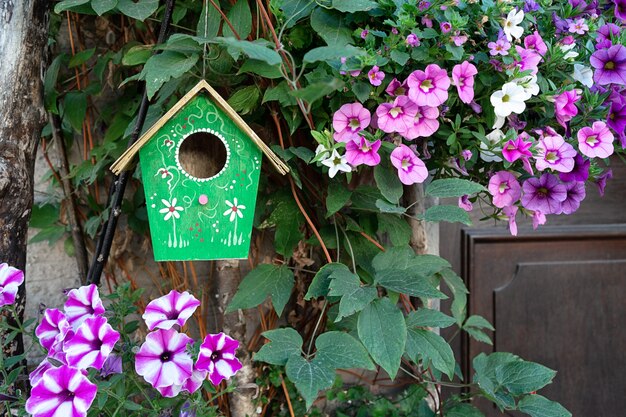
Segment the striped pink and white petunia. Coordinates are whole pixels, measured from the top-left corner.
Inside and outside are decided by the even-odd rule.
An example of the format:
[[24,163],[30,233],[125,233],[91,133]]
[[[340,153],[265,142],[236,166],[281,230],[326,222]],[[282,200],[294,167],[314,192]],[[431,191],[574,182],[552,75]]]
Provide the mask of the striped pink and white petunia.
[[64,313],[55,308],[45,310],[41,322],[36,328],[35,333],[38,338],[40,343],[46,350],[50,350],[54,344],[61,340],[65,339],[67,334],[72,331],[72,327],[67,320]]
[[191,376],[185,380],[182,385],[173,385],[165,387],[158,387],[156,388],[163,397],[171,398],[176,396],[182,392],[186,392],[191,394],[197,391],[202,385],[204,381],[207,377],[208,373],[207,371],[203,370],[194,369]]
[[192,375],[193,367],[193,360],[190,355],[186,352],[187,345],[193,341],[190,337],[173,329],[165,330],[159,329],[148,334],[145,341],[140,348],[135,357],[135,368],[136,372],[155,388],[162,387],[167,387],[175,385],[181,385]]
[[19,286],[24,282],[24,272],[7,264],[8,263],[0,263],[0,307],[13,304],[15,301]]
[[68,298],[64,306],[66,318],[75,331],[87,318],[102,315],[105,311],[104,307],[100,298],[98,290],[96,285],[90,283],[90,285],[71,290],[68,294]]
[[106,318],[99,316],[87,318],[77,330],[73,338],[66,342],[64,346],[68,364],[79,369],[86,369],[92,367],[100,370],[111,353],[115,345],[120,338],[120,334],[109,325]]
[[218,386],[222,380],[228,379],[237,373],[241,369],[242,365],[239,360],[235,357],[235,352],[239,345],[238,341],[222,333],[216,334],[208,334],[201,345],[198,359],[196,363],[196,368],[200,370],[204,370],[208,371],[209,379],[214,386]]
[[34,417],[85,417],[97,393],[97,386],[89,381],[87,377],[79,370],[70,366],[65,365],[47,370],[39,381],[35,384],[25,405],[26,411]]
[[153,300],[148,304],[142,317],[151,331],[157,328],[167,330],[171,328],[175,325],[182,327],[185,323],[193,314],[200,303],[195,297],[186,291],[181,293],[172,289],[168,294]]

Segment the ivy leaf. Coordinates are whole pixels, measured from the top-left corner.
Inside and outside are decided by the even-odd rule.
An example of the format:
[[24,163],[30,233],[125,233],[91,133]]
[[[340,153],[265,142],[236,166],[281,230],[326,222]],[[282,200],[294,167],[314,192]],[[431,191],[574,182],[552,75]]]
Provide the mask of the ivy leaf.
[[560,404],[550,400],[540,395],[534,394],[523,397],[518,403],[518,410],[527,414],[533,417],[572,417],[572,414]]
[[145,45],[137,45],[132,47],[126,52],[122,58],[122,64],[126,66],[132,66],[136,65],[143,64],[151,57],[152,53],[152,47]]
[[350,199],[352,192],[339,183],[334,182],[329,185],[326,200],[327,213],[326,216],[327,218],[335,213],[345,206]]
[[328,295],[333,296],[340,296],[339,311],[335,322],[340,321],[343,317],[347,317],[357,312],[362,310],[377,297],[377,292],[376,288],[368,286],[363,286],[359,277],[351,272],[347,269],[339,269],[333,272],[330,276],[329,290]]
[[91,5],[95,12],[100,16],[109,11],[115,8],[118,2],[118,0],[92,0]]
[[275,365],[284,366],[291,356],[300,356],[303,342],[302,338],[296,330],[292,328],[284,328],[264,332],[263,336],[269,340],[254,356],[254,361],[260,361]]
[[374,360],[377,363],[394,379],[398,371],[401,359],[407,339],[407,330],[403,315],[399,308],[388,298],[384,297],[368,305],[359,315],[357,326],[359,337]]
[[[247,0],[238,0],[228,13],[227,16],[233,27],[239,36],[240,39],[244,39],[248,37],[252,28],[252,14]],[[224,24],[223,29],[223,35],[226,37],[236,37],[228,24]]]
[[486,190],[481,184],[464,179],[454,178],[448,178],[446,179],[438,179],[431,182],[426,189],[426,194],[435,197],[443,198],[454,197],[460,197],[464,195],[470,195]]
[[348,333],[337,331],[331,331],[322,334],[315,340],[316,352],[316,357],[322,362],[327,364],[335,369],[340,369],[361,368],[371,370],[376,369],[365,348],[361,343]]
[[247,274],[239,286],[237,292],[226,309],[226,313],[241,309],[256,307],[264,301],[267,296],[271,296],[273,306],[278,316],[282,314],[283,309],[289,299],[294,283],[294,276],[292,271],[284,265],[261,264]]
[[304,299],[307,300],[328,295],[329,286],[331,281],[331,277],[335,272],[342,273],[351,273],[347,266],[341,263],[328,263],[321,268],[316,274],[311,283]]
[[308,63],[312,63],[320,61],[324,61],[326,62],[340,59],[343,57],[349,58],[366,54],[363,49],[349,45],[339,46],[335,45],[333,46],[327,46],[314,48],[308,51],[303,58],[303,62]]
[[268,41],[257,41],[253,42],[231,38],[225,38],[219,37],[214,40],[226,47],[230,55],[236,60],[243,54],[252,59],[263,61],[269,65],[278,65],[282,63],[282,58],[275,50],[268,48]]
[[152,98],[164,83],[168,81],[172,78],[179,78],[193,67],[198,60],[198,55],[194,54],[187,56],[181,53],[173,51],[165,51],[159,54],[151,56],[147,61],[141,73],[141,79],[145,79],[148,97]]
[[399,200],[403,193],[403,188],[395,170],[392,169],[389,163],[384,162],[374,167],[374,177],[378,188],[383,196],[390,202],[394,204],[398,204]]
[[424,362],[428,361],[432,362],[433,367],[447,375],[451,379],[454,377],[455,361],[452,350],[446,341],[439,335],[429,330],[408,328],[408,333],[406,347],[407,354],[414,359],[420,356],[423,358]]
[[455,323],[455,319],[439,311],[425,308],[421,308],[416,311],[411,312],[406,319],[407,328],[422,327],[430,327],[445,328],[450,326]]
[[458,206],[444,205],[436,205],[428,208],[422,217],[425,220],[431,222],[439,222],[444,221],[452,223],[459,222],[470,226],[472,222],[467,212]]
[[335,374],[335,370],[330,366],[322,361],[317,357],[310,361],[308,361],[299,355],[297,356],[291,356],[287,362],[286,367],[286,372],[287,376],[294,384],[306,402],[306,408],[309,409],[318,395],[320,391],[330,388],[334,382]]
[[368,11],[378,7],[378,5],[375,1],[371,0],[333,0],[332,3],[333,7],[341,12],[352,13],[363,11]]
[[526,394],[540,389],[549,384],[556,375],[556,371],[539,364],[527,361],[522,361],[505,364],[496,368],[496,379],[498,383],[506,388],[511,394],[516,395]]
[[136,1],[132,0],[119,0],[117,6],[118,10],[125,15],[134,19],[142,21],[151,16],[157,9],[159,4],[159,0],[140,0]]
[[407,245],[409,243],[412,233],[411,228],[407,222],[403,218],[396,215],[377,213],[378,225],[378,233],[387,233],[391,243],[395,246]]
[[78,91],[69,91],[64,98],[64,117],[76,131],[81,131],[83,122],[86,114],[87,102],[87,96],[84,92]]
[[340,46],[354,43],[353,42],[352,35],[352,31],[344,24],[342,15],[322,8],[316,8],[311,15],[310,22],[311,26],[326,43],[330,46],[336,45]]
[[510,363],[520,362],[522,361],[518,356],[505,352],[496,352],[489,355],[482,353],[478,355],[473,359],[472,363],[475,373],[473,379],[488,396],[498,404],[501,408],[506,405],[503,398],[496,397],[496,391],[498,384],[496,377],[496,369],[500,366]]

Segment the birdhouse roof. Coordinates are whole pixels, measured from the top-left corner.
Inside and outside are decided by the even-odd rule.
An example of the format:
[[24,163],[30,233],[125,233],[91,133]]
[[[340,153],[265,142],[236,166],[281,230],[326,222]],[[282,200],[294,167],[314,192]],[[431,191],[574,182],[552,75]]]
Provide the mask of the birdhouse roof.
[[166,113],[152,126],[112,164],[111,169],[116,175],[127,169],[134,157],[142,147],[145,144],[152,138],[161,127],[178,113],[186,104],[203,90],[207,92],[214,101],[216,105],[222,109],[227,115],[258,147],[269,160],[279,173],[286,174],[289,170],[288,166],[264,143],[252,129],[226,101],[204,80],[202,80],[186,94]]

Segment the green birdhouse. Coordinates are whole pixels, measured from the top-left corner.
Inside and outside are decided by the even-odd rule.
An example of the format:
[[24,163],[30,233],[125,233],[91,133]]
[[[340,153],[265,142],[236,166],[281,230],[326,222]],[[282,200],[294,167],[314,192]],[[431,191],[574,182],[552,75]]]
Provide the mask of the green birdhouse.
[[248,257],[263,153],[281,174],[288,172],[288,168],[209,84],[203,79],[149,129],[112,166],[113,173],[118,174],[128,166],[137,152],[139,156],[155,261],[239,259]]

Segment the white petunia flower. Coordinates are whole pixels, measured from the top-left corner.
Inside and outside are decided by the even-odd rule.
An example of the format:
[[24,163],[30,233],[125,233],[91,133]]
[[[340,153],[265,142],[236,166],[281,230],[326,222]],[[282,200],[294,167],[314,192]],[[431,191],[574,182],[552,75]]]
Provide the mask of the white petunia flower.
[[225,216],[230,216],[228,221],[234,221],[236,217],[243,218],[242,210],[246,209],[246,206],[238,204],[237,198],[233,198],[232,204],[229,200],[225,200],[225,204],[229,207],[223,214]]
[[490,98],[491,103],[494,107],[495,115],[503,117],[507,117],[512,113],[521,114],[526,108],[525,102],[528,98],[528,95],[523,87],[514,82],[508,82],[502,86],[502,89],[494,92]]
[[518,10],[514,9],[509,12],[507,17],[503,23],[503,30],[505,34],[508,41],[511,42],[513,38],[518,39],[523,35],[523,28],[519,24],[524,20],[524,14],[523,10]]
[[505,135],[500,129],[496,129],[486,136],[488,143],[481,141],[480,146],[480,158],[486,162],[501,162],[502,158],[497,154],[500,154],[502,150],[502,141],[505,137]]
[[503,126],[507,118],[496,115],[496,118],[492,127],[492,129],[501,129]]
[[572,78],[577,81],[589,88],[593,87],[593,70],[581,64],[574,64],[574,71],[572,75]]
[[338,153],[335,148],[330,156],[326,159],[322,161],[322,164],[330,168],[328,174],[331,179],[336,175],[338,171],[349,172],[351,171],[351,168],[348,164],[346,158]]
[[176,219],[180,219],[180,214],[177,212],[185,210],[180,206],[176,206],[177,198],[173,198],[171,203],[163,198],[162,203],[166,206],[158,211],[162,214],[165,214],[164,219],[166,221],[173,217]]
[[534,75],[530,75],[515,79],[512,81],[522,87],[527,95],[527,100],[534,96],[538,95],[540,89],[537,83],[537,77]]
[[560,45],[559,47],[565,54],[563,58],[564,59],[566,60],[575,58],[580,54],[572,49],[576,47],[576,43],[571,43],[573,44],[565,45]]
[[315,155],[314,159],[320,161],[318,160],[323,160],[328,158],[330,155],[330,150],[326,148],[323,144],[319,144],[316,149],[315,151]]

